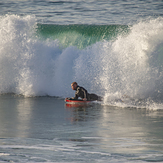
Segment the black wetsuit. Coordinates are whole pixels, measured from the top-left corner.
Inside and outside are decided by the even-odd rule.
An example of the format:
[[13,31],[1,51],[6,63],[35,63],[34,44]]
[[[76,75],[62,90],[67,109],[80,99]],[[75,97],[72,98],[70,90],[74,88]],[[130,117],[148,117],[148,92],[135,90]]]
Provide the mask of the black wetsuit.
[[83,99],[84,98],[85,98],[90,101],[95,100],[101,100],[101,97],[100,97],[95,94],[89,94],[85,88],[78,86],[77,86],[76,90],[75,97],[71,98],[72,99],[78,99],[79,97]]

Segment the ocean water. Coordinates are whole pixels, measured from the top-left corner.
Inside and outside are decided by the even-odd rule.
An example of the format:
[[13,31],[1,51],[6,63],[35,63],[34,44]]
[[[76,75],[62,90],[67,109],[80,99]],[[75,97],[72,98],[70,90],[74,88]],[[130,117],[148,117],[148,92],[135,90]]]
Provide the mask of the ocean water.
[[[1,0],[0,5],[0,162],[120,162],[163,162],[163,149],[162,145],[163,139],[162,125],[163,121],[163,20],[162,14],[163,10],[163,2],[159,0],[114,1],[96,0],[81,1],[67,0],[60,1],[52,0],[26,0],[22,1],[16,0]],[[95,93],[103,97],[103,101],[99,103],[95,103],[86,106],[66,105],[64,101],[64,97],[71,97],[75,95],[71,89],[70,84],[74,81],[86,88],[88,92]]]

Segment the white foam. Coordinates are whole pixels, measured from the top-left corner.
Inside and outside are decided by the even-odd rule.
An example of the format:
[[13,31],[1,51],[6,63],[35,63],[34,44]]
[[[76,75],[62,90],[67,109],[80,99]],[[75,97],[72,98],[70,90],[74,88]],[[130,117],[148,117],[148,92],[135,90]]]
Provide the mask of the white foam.
[[108,56],[104,60],[105,71],[103,72],[105,77],[103,85],[105,86],[106,90],[105,99],[106,104],[109,96],[109,99],[115,98],[118,99],[122,98],[123,95],[126,95],[130,97],[130,99],[146,99],[148,98],[157,99],[162,90],[162,66],[159,65],[162,63],[158,58],[162,55],[161,47],[163,44],[163,21],[162,17],[157,19],[150,19],[146,21],[138,23],[132,26],[129,34],[125,36],[121,35],[113,43],[110,48],[108,52]]
[[0,153],[0,156],[9,156],[11,154],[5,153]]

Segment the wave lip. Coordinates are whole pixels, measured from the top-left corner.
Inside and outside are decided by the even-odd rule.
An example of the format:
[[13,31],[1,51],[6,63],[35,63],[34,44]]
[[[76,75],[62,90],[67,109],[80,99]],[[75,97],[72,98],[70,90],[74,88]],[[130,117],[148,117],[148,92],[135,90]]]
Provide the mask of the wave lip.
[[66,25],[62,25],[42,24],[38,24],[37,27],[37,33],[39,37],[43,39],[47,39],[49,38],[53,40],[58,39],[62,47],[76,46],[77,47],[80,49],[83,49],[100,41],[107,40],[114,40],[119,34],[120,33],[127,33],[129,29],[129,26],[127,25],[94,25],[80,24]]

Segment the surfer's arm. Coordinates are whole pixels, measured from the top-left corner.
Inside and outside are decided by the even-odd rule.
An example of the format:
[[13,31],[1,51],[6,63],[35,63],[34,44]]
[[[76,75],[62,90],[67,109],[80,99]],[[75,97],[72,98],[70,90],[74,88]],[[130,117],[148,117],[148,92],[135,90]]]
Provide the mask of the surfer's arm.
[[68,99],[70,100],[77,100],[79,96],[78,93],[79,95],[79,91],[76,91],[75,96],[76,97],[72,97]]
[[75,94],[75,98],[74,96],[73,99],[78,99],[80,91],[79,93],[79,89],[78,89]]
[[88,98],[88,95],[87,90],[86,90],[82,87],[78,87],[75,93],[75,97],[70,98],[68,99],[72,99],[77,100],[80,96],[85,102]]
[[88,95],[87,90],[86,90],[83,88],[81,88],[81,90],[84,94],[84,96],[83,100],[86,101],[88,99]]
[[75,93],[75,97],[74,97],[70,99],[74,99],[77,100],[79,96],[80,98],[83,91],[84,95],[84,99],[86,96],[84,89],[81,88],[83,87],[78,87]]

